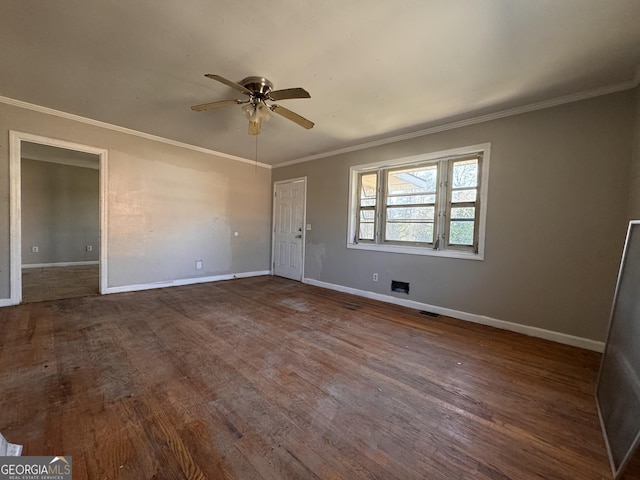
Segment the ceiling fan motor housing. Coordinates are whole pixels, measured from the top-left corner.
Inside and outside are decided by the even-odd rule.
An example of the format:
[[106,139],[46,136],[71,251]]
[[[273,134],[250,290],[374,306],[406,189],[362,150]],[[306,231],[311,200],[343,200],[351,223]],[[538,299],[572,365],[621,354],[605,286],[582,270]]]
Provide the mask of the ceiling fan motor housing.
[[272,82],[267,79],[262,77],[252,76],[253,77],[248,77],[239,82],[239,84],[251,91],[255,93],[253,94],[261,100],[268,99],[268,94],[272,91],[273,87]]

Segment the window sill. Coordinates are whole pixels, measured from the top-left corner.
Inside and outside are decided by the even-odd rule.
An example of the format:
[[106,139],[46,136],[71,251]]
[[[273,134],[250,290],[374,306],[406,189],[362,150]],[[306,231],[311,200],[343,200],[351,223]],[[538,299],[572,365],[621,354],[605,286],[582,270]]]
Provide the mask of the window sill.
[[413,246],[395,245],[387,245],[360,243],[347,243],[347,248],[352,249],[375,251],[380,252],[430,256],[452,258],[484,261],[484,256],[482,252],[476,254],[476,253],[452,250],[434,250],[429,248]]

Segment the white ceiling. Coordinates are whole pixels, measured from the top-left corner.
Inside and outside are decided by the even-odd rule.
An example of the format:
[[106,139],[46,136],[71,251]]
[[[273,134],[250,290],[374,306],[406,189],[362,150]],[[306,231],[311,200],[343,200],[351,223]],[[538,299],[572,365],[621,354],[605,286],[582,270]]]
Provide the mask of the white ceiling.
[[281,101],[282,105],[314,121],[317,126],[308,131],[277,115],[263,127],[259,140],[259,162],[275,164],[490,113],[605,87],[627,88],[637,81],[640,62],[640,0],[324,0],[310,3],[302,0],[158,0],[136,1],[90,0],[2,0],[0,19],[0,95],[240,157],[255,160],[255,137],[247,135],[247,122],[236,105],[198,113],[189,110],[190,105],[243,96],[228,87],[204,77],[205,73],[219,74],[235,81],[253,75],[268,77],[278,89],[301,86],[308,90],[313,98]]

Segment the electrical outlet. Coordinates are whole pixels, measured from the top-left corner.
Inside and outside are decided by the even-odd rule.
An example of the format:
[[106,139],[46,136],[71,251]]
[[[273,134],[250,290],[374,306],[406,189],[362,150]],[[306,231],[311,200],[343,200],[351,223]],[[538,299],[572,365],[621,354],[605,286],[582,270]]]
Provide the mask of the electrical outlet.
[[37,246],[32,246],[32,253],[38,253],[39,251],[39,247]]
[[373,281],[376,282],[378,281],[378,273],[373,273]]
[[86,247],[86,251],[88,252],[92,252],[92,247],[91,245],[87,245]]
[[201,260],[197,260],[196,263],[196,269],[200,270],[201,269],[203,268],[203,261]]

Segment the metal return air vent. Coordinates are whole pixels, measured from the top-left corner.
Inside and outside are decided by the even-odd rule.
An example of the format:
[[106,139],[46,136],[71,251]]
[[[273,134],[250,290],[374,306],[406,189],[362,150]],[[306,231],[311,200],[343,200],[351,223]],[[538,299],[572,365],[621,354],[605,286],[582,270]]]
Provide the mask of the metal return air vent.
[[391,283],[391,291],[394,292],[404,293],[409,294],[409,284],[408,282],[404,282],[392,280]]

